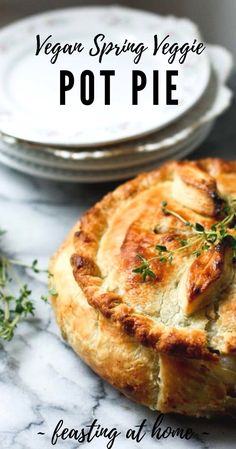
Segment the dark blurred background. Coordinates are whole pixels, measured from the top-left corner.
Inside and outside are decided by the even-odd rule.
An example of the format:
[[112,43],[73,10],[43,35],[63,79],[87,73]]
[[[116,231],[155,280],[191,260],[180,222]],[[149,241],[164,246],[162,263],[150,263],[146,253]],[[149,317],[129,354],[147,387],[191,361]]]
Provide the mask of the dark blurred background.
[[210,43],[217,43],[225,46],[233,53],[236,60],[236,42],[235,33],[236,11],[236,0],[125,0],[121,1],[101,0],[30,0],[0,0],[0,26],[22,17],[46,10],[57,8],[80,5],[107,5],[118,4],[157,12],[163,14],[173,14],[188,17],[195,21],[199,26],[205,39]]

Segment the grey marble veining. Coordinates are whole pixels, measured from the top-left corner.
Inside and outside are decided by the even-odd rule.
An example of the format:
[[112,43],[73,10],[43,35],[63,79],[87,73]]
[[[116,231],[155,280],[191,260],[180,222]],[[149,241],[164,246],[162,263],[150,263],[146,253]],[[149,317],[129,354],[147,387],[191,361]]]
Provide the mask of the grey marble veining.
[[[24,322],[17,331],[16,336],[12,342],[1,344],[0,355],[0,449],[47,449],[53,447],[50,441],[53,429],[60,419],[64,419],[64,426],[78,429],[92,423],[93,419],[97,419],[99,424],[110,429],[116,427],[121,434],[115,441],[113,447],[119,449],[151,449],[156,447],[188,449],[194,448],[225,449],[234,449],[236,440],[236,425],[228,418],[211,420],[203,419],[194,419],[172,415],[164,418],[163,428],[169,425],[174,427],[192,428],[196,435],[190,441],[173,438],[157,440],[151,438],[150,430],[158,414],[131,402],[95,375],[73,352],[62,340],[54,321],[50,307],[39,300],[40,295],[46,292],[46,279],[31,274],[23,271],[22,276],[33,289],[37,309],[35,317]],[[41,266],[46,266],[50,257],[80,214],[108,191],[114,188],[116,184],[94,185],[76,185],[50,182],[21,174],[0,165],[0,226],[8,231],[4,241],[4,249],[8,254],[30,261],[37,257]],[[235,102],[231,109],[219,120],[210,136],[192,156],[193,158],[211,156],[235,157],[236,128],[235,117]],[[79,443],[75,441],[58,441],[55,447],[75,449],[81,446],[93,449],[104,449],[109,441],[104,438],[100,438],[88,443]],[[139,443],[125,439],[127,429],[141,423],[143,419],[147,420],[146,437]],[[232,78],[231,86],[236,86],[236,78]],[[37,435],[41,431],[45,435]]]

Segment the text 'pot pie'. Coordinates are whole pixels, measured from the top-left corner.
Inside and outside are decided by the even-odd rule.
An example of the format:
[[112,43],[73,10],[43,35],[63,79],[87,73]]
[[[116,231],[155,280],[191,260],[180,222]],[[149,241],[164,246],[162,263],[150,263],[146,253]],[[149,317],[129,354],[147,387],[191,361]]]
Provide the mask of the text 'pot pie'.
[[50,269],[53,275],[51,282],[56,291],[51,301],[63,336],[72,347],[93,370],[130,398],[164,413],[173,412],[198,416],[209,416],[216,413],[235,414],[236,410],[236,284],[235,277],[236,255],[236,163],[217,159],[207,159],[198,161],[169,162],[153,172],[143,174],[119,187],[106,196],[82,217],[53,258]]

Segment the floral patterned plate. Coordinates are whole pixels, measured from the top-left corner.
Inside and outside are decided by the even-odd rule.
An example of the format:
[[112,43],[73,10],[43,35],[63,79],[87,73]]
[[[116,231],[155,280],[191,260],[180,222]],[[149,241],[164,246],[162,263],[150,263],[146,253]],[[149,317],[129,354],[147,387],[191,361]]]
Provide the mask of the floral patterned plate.
[[[171,16],[162,17],[148,12],[114,6],[106,7],[78,7],[52,11],[30,17],[4,28],[0,32],[0,131],[14,137],[41,144],[59,145],[68,147],[93,146],[108,144],[144,135],[167,126],[192,108],[204,93],[209,82],[210,68],[207,51],[199,55],[189,53],[184,63],[180,65],[177,56],[172,64],[168,64],[168,55],[164,55],[160,51],[153,57],[154,34],[160,43],[167,35],[170,44],[177,42],[180,46],[186,42],[201,41],[201,37],[195,25],[187,19],[181,19]],[[53,65],[50,61],[54,54],[44,55],[44,45],[36,57],[36,35],[40,35],[40,44],[46,42],[66,44],[82,43],[85,50],[68,55],[61,52]],[[94,103],[89,106],[82,105],[80,97],[81,83],[81,72],[88,69],[95,73],[95,94]],[[133,42],[136,47],[140,42],[149,47],[143,53],[138,64],[134,62],[136,54],[128,51],[116,56],[113,51],[99,59],[103,45],[112,42],[121,47]],[[166,70],[178,70],[176,95],[179,101],[178,105],[167,106],[164,91]],[[132,106],[131,94],[132,90],[132,70],[141,70],[147,75],[147,84],[143,91],[139,93],[139,105]],[[70,70],[74,75],[74,87],[66,93],[66,106],[59,105],[59,75],[61,69]],[[104,105],[104,77],[100,75],[100,70],[111,70],[115,70],[115,75],[111,79],[111,106]],[[159,70],[160,95],[160,104],[153,107],[153,70]],[[95,46],[94,37],[98,34],[103,34],[104,38],[100,37]],[[97,54],[93,56],[89,55],[90,49]]]

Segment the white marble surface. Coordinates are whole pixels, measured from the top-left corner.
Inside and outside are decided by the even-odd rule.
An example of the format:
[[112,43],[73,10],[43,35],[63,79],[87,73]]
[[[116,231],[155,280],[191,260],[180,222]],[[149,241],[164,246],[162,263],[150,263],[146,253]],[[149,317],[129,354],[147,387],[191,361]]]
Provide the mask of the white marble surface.
[[[236,440],[236,425],[230,419],[200,420],[171,415],[165,418],[162,426],[163,430],[168,425],[175,427],[192,428],[196,435],[189,441],[172,438],[157,440],[151,438],[150,430],[158,414],[134,404],[101,380],[87,367],[80,360],[61,339],[49,306],[36,299],[46,292],[46,283],[44,279],[39,280],[27,273],[21,274],[32,287],[37,305],[36,316],[20,326],[13,341],[0,345],[0,449],[47,449],[52,447],[51,442],[52,433],[58,421],[62,418],[66,427],[79,429],[97,419],[99,424],[110,429],[116,427],[121,434],[116,438],[113,448],[122,449],[150,449],[157,447],[184,449],[198,448],[221,449],[234,449]],[[21,174],[0,165],[0,225],[9,231],[3,241],[5,249],[9,254],[31,261],[38,257],[41,266],[46,266],[51,255],[82,211],[102,196],[113,185],[87,186],[71,185],[49,182]],[[235,128],[234,124],[235,106],[223,117],[207,141],[193,156],[221,155],[232,158],[235,154]],[[93,449],[107,448],[108,439],[100,438],[91,442],[79,443],[74,440],[58,441],[55,447],[74,449],[81,445]],[[127,429],[141,423],[143,419],[147,420],[146,436],[140,443],[124,439]],[[45,435],[37,435],[41,431]]]

